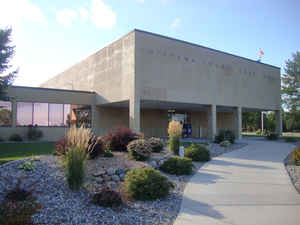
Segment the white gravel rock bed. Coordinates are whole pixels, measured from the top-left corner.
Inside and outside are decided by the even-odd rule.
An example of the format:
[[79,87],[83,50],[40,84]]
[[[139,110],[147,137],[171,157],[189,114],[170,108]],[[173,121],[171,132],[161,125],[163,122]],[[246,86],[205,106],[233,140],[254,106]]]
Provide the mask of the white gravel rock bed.
[[218,144],[214,143],[211,143],[208,147],[209,152],[210,150],[211,156],[212,157],[216,157],[224,153],[227,153],[236,150],[240,149],[248,145],[249,144],[245,143],[239,142],[240,143],[235,143],[228,147],[222,147]]
[[[90,195],[87,191],[83,189],[79,192],[73,192],[68,188],[62,168],[56,156],[41,156],[39,161],[33,161],[35,168],[31,171],[25,171],[17,168],[25,161],[30,159],[14,161],[0,167],[0,182],[8,188],[13,187],[13,185],[9,185],[4,177],[12,176],[15,182],[18,177],[27,177],[27,183],[38,181],[32,194],[37,197],[37,201],[42,205],[42,210],[37,214],[33,216],[33,220],[38,224],[61,225],[89,225],[99,224],[108,225],[132,225],[169,224],[176,215],[177,209],[181,202],[180,188],[175,188],[170,195],[166,198],[155,201],[138,201],[126,206],[114,209],[100,207],[95,205],[90,202]],[[3,194],[1,194],[2,198],[3,201]]]
[[[0,201],[3,200],[4,188],[9,188],[13,185],[9,185],[4,177],[13,177],[15,182],[18,177],[26,177],[27,183],[38,181],[36,185],[33,194],[37,197],[37,201],[42,205],[41,211],[32,218],[37,224],[46,225],[126,225],[172,225],[179,212],[181,204],[183,191],[186,184],[192,176],[176,176],[163,173],[174,183],[175,187],[170,194],[166,198],[154,201],[138,201],[131,203],[127,206],[113,209],[97,206],[91,203],[91,194],[84,188],[79,192],[72,192],[68,187],[61,163],[56,156],[48,155],[42,156],[37,160],[32,161],[35,167],[33,171],[25,171],[17,168],[28,159],[15,161],[0,166],[0,196]],[[209,146],[212,156],[216,156],[222,153],[236,150],[246,145],[237,143],[226,149],[215,144]],[[195,163],[195,172],[205,163]]]

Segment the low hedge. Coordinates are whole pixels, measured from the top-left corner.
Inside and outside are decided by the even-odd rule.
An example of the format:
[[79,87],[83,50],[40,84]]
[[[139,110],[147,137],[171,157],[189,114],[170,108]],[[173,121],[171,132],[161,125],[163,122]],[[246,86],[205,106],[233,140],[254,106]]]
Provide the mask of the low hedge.
[[173,156],[166,160],[160,167],[161,170],[165,172],[170,174],[181,175],[188,175],[192,173],[193,165],[192,160],[188,158],[181,158],[177,156]]
[[126,174],[125,179],[125,186],[124,184],[125,189],[129,195],[131,197],[137,200],[153,200],[165,197],[169,194],[171,188],[173,188],[173,184],[169,182],[167,177],[163,176],[159,171],[151,168],[139,168],[141,169],[131,170]]
[[185,149],[184,153],[184,157],[186,157],[192,159],[194,161],[199,161],[203,162],[211,160],[210,159],[210,153],[209,151],[204,145],[200,144],[192,144],[186,149]]

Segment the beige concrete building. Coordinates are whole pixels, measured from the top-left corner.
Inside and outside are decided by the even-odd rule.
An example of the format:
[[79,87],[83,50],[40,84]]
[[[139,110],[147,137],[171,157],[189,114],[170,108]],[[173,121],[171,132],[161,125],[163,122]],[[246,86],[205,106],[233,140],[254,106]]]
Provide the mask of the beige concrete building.
[[[52,102],[66,104],[90,105],[91,126],[95,134],[101,135],[117,126],[127,126],[148,136],[167,136],[167,127],[170,119],[181,118],[192,126],[192,136],[199,138],[213,138],[220,129],[233,129],[239,139],[241,135],[242,123],[242,112],[249,111],[275,111],[277,119],[277,133],[281,133],[280,74],[280,68],[262,63],[238,56],[179,40],[139,30],[134,30],[41,85],[42,88],[33,89],[13,87],[9,90],[8,96],[13,96],[12,109],[17,101]],[[12,130],[17,129],[15,116],[18,114],[12,110]],[[48,121],[47,133],[46,137],[51,138],[56,131],[52,131]],[[0,128],[1,137],[4,128]]]

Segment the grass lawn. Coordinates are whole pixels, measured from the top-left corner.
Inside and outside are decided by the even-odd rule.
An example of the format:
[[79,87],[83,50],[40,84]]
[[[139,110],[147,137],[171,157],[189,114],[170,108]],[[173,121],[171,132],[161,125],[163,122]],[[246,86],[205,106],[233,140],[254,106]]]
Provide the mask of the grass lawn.
[[28,143],[24,143],[20,142],[22,143],[0,143],[0,164],[6,163],[7,162],[24,158],[28,157],[41,155],[50,154],[53,152],[54,144],[56,143],[50,142],[40,142]]

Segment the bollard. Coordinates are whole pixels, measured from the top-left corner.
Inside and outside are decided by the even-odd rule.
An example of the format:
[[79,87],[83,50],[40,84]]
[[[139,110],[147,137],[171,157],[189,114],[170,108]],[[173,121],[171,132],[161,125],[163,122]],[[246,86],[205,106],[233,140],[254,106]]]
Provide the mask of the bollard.
[[180,146],[179,151],[179,155],[182,159],[184,156],[184,146]]

